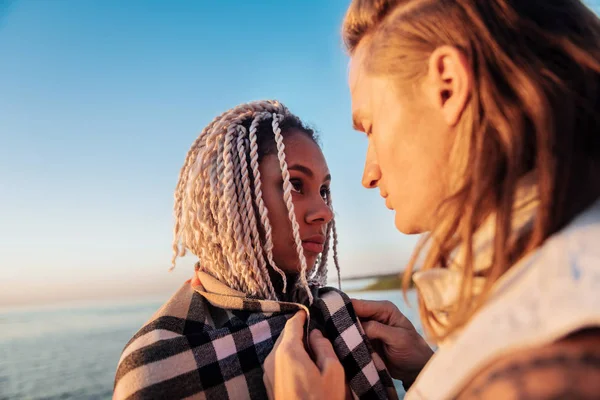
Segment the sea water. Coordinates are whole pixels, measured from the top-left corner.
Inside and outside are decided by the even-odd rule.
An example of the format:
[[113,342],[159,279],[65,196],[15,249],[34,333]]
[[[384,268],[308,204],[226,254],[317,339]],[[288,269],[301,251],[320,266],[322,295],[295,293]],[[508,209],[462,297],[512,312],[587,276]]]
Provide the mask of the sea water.
[[[113,382],[117,363],[124,346],[131,337],[169,297],[132,300],[39,307],[0,309],[0,399],[111,399]],[[377,292],[350,292],[351,297],[389,300],[397,304],[409,319],[421,330],[416,317],[416,301],[414,293],[408,293],[413,308],[408,308],[404,302],[400,291],[381,291]]]

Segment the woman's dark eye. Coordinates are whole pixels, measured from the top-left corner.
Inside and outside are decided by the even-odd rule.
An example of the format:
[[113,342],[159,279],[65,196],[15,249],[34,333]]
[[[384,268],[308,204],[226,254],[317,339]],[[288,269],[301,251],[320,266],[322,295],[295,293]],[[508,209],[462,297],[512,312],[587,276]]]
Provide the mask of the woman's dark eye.
[[330,194],[330,188],[328,187],[324,187],[322,188],[321,189],[321,195],[324,200],[327,200],[329,198]]
[[295,179],[291,179],[290,182],[292,186],[293,191],[294,191],[298,193],[302,193],[302,182],[299,180]]

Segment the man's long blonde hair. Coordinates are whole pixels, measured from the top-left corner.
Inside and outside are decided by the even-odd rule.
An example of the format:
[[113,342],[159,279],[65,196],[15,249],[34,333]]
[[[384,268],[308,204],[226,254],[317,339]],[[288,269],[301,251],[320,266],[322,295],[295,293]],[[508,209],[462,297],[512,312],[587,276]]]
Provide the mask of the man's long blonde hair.
[[[425,327],[434,339],[442,339],[464,325],[483,303],[497,280],[517,261],[563,227],[600,195],[600,22],[597,16],[578,0],[352,0],[344,22],[343,37],[350,55],[363,43],[368,54],[365,65],[369,73],[393,77],[400,87],[417,82],[426,74],[429,55],[440,46],[453,46],[464,54],[473,76],[473,83],[467,107],[461,118],[449,166],[451,193],[434,213],[434,228],[426,238],[427,250],[421,269],[447,268],[452,261],[452,254],[459,246],[466,253],[458,302],[447,321],[439,321],[420,299],[421,316]],[[521,178],[535,172],[539,203],[532,229],[516,239],[510,234],[513,229],[513,204]],[[494,221],[493,256],[484,276],[485,282],[481,295],[474,295],[474,236],[488,216]],[[420,249],[409,266],[405,282],[409,279]]]
[[[286,274],[273,261],[273,248],[272,231],[267,209],[263,201],[259,163],[266,154],[277,154],[283,181],[283,197],[291,223],[293,236],[301,267],[297,285],[305,290],[308,298],[312,303],[312,296],[309,286],[326,284],[327,264],[331,239],[333,239],[333,258],[339,275],[337,252],[337,234],[333,218],[327,227],[325,247],[314,266],[306,263],[292,199],[292,187],[285,157],[284,137],[289,129],[297,129],[315,140],[313,131],[307,127],[281,103],[276,101],[256,101],[235,107],[223,113],[206,126],[192,145],[187,155],[176,186],[174,209],[175,219],[172,263],[174,268],[177,257],[183,257],[188,250],[199,258],[198,267],[234,289],[257,298],[279,300],[282,294],[276,291],[270,278],[269,267],[282,277],[284,294],[287,290]],[[331,208],[331,197],[327,203]]]

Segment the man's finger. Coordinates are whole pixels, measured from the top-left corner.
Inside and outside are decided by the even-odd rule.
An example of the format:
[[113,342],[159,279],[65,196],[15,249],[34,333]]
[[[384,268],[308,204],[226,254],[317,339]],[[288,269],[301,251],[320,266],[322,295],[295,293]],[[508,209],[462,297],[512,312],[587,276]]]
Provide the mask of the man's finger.
[[267,396],[269,400],[274,400],[273,385],[269,377],[269,375],[265,368],[265,372],[263,375],[263,383],[267,392]]
[[387,300],[381,301],[364,300],[352,299],[352,303],[357,316],[363,320],[368,319],[374,320],[393,327],[399,327],[410,330],[414,330],[414,327],[410,321],[399,309],[395,304]]
[[352,299],[352,305],[358,317],[364,319],[372,319],[384,323],[389,323],[390,319],[395,307],[390,301],[380,301],[366,300]]
[[302,342],[303,334],[303,326],[306,316],[304,311],[300,311],[287,321],[283,330],[280,334],[275,343],[272,350],[266,358],[263,364],[264,375],[264,379],[270,379],[270,375],[274,373],[277,352],[285,337],[288,342],[293,342],[296,338],[297,332],[297,326],[300,326],[301,333],[300,340]]
[[345,382],[344,370],[335,353],[332,344],[316,329],[311,332],[309,341],[316,358],[316,364],[320,371],[322,379],[326,382]]
[[[277,351],[282,342],[285,330],[285,326],[284,329],[280,334],[275,343],[272,350],[266,358],[263,364],[263,369],[265,372],[265,374],[269,373],[273,371],[274,371],[275,359]],[[287,328],[287,324],[286,322],[286,326]]]
[[323,372],[326,368],[329,363],[333,361],[338,361],[337,357],[331,344],[329,340],[326,339],[319,330],[316,329],[311,332],[309,339],[311,348],[312,349],[316,359],[316,363],[320,371]]
[[274,354],[276,349],[279,347],[282,341],[284,334],[285,330],[285,326],[284,328],[278,337],[275,343],[272,352],[269,354]]
[[272,352],[275,353],[276,360],[275,364],[279,369],[279,364],[283,362],[284,364],[286,359],[293,359],[297,362],[302,363],[308,363],[314,366],[314,362],[312,361],[305,348],[304,339],[304,324],[306,320],[306,315],[305,311],[299,311],[291,318],[287,322],[278,342]]
[[299,311],[291,318],[287,321],[285,327],[278,340],[278,342],[284,343],[282,342],[291,343],[298,342],[298,340],[301,344],[304,336],[304,326],[306,319],[306,315],[305,311]]
[[379,340],[386,344],[397,342],[402,339],[399,336],[397,328],[394,328],[376,321],[367,321],[362,323],[363,328],[367,337],[371,340]]
[[269,393],[269,390],[272,390],[271,386],[272,386],[274,382],[275,364],[276,352],[279,345],[281,341],[282,334],[281,333],[273,348],[269,354],[266,358],[263,364],[263,382],[266,388],[269,395],[269,399],[273,399],[273,393]]
[[372,357],[375,365],[378,370],[385,368],[385,363],[379,353],[376,352],[372,354]]

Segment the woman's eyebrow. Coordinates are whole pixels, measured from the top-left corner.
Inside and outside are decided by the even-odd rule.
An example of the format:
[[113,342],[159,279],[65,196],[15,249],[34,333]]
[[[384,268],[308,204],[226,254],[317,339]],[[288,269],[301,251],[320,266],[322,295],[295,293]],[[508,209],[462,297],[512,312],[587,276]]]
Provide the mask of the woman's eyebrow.
[[[294,164],[290,166],[288,166],[288,170],[295,170],[303,173],[309,177],[311,178],[315,177],[313,172],[310,168],[303,165],[298,164]],[[326,182],[331,180],[331,174],[327,174],[323,180],[323,182]]]
[[313,171],[309,168],[305,166],[297,164],[293,164],[295,165],[288,166],[288,170],[294,170],[299,171],[310,177],[314,177],[314,175]]

